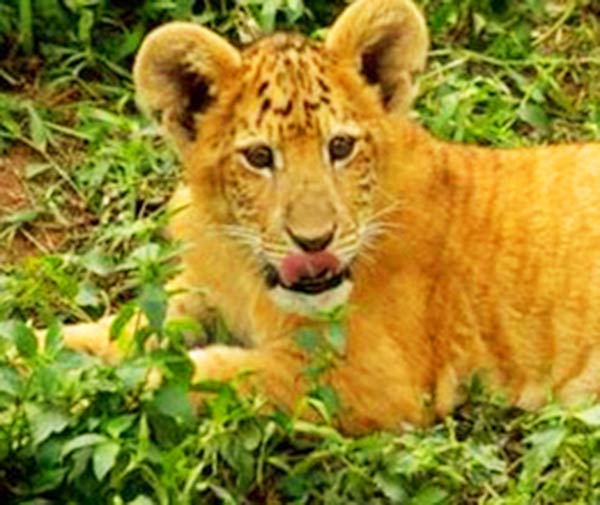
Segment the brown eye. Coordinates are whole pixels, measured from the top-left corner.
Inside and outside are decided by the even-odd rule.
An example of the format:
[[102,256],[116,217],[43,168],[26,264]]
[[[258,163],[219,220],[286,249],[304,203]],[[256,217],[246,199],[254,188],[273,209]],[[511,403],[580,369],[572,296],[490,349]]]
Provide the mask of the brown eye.
[[331,161],[333,162],[337,161],[342,160],[350,156],[353,151],[355,145],[356,139],[348,135],[341,135],[334,137],[330,140],[328,148]]
[[274,157],[272,149],[265,145],[258,145],[253,147],[245,148],[242,152],[247,161],[253,168],[260,169],[274,169]]

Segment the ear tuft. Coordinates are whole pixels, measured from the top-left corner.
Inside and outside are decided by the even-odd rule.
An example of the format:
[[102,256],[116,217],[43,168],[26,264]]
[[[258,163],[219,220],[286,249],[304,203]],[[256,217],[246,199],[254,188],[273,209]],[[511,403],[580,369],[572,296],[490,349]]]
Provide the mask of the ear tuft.
[[142,108],[151,113],[159,112],[166,129],[181,147],[196,138],[198,123],[202,115],[218,97],[226,78],[238,69],[241,60],[239,52],[223,39],[209,30],[191,23],[174,22],[162,26],[151,32],[143,42],[135,61],[133,74],[137,97]]
[[172,118],[182,126],[188,140],[192,141],[197,135],[196,117],[205,112],[215,99],[214,92],[211,94],[211,88],[210,81],[202,75],[190,70],[189,68],[180,67],[174,71],[172,78],[172,82],[178,82],[178,93],[182,100],[180,107],[174,109],[176,112]]
[[351,62],[362,75],[367,83],[377,88],[383,105],[387,110],[405,112],[411,105],[415,92],[413,80],[414,74],[422,70],[425,65],[429,43],[426,25],[422,15],[411,0],[358,0],[345,10],[330,30],[326,42],[326,47],[335,59]]

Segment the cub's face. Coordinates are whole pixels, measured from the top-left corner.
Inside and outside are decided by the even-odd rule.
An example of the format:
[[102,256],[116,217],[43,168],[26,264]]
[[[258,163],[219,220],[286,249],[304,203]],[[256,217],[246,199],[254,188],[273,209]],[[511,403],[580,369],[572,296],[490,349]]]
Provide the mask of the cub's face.
[[240,52],[211,32],[192,25],[177,23],[160,28],[148,37],[136,61],[135,75],[137,90],[151,107],[161,111],[165,125],[175,139],[185,159],[189,182],[208,187],[215,210],[215,231],[249,250],[274,300],[285,309],[308,315],[327,313],[346,303],[351,290],[353,265],[366,259],[369,245],[381,229],[380,215],[386,211],[377,183],[382,147],[376,140],[386,133],[380,131],[388,114],[401,112],[411,100],[411,73],[423,64],[428,40],[420,14],[408,0],[359,0],[337,21],[324,45],[299,36],[279,34],[265,39]]
[[242,53],[243,60],[236,92],[225,107],[231,111],[220,147],[223,151],[221,159],[222,195],[230,212],[228,221],[221,228],[228,237],[249,247],[276,302],[288,309],[305,313],[331,310],[344,303],[350,291],[353,265],[361,256],[378,229],[373,219],[374,199],[377,177],[377,149],[374,132],[382,109],[373,93],[349,93],[328,54],[319,46],[297,36],[278,35],[262,42]]

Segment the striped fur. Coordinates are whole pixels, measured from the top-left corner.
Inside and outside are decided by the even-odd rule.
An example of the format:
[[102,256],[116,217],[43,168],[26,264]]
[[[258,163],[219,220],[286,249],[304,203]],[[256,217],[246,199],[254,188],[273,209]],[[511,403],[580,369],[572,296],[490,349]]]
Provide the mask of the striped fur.
[[[184,162],[187,186],[178,192],[172,205],[187,207],[172,220],[171,233],[189,244],[183,256],[184,272],[171,287],[187,292],[173,299],[172,315],[186,314],[201,319],[217,306],[233,331],[249,348],[211,347],[192,351],[198,378],[230,379],[244,369],[254,371],[253,382],[275,403],[292,407],[305,390],[303,375],[308,359],[292,341],[298,328],[325,326],[320,320],[282,310],[270,294],[261,275],[261,261],[278,261],[291,250],[283,228],[293,225],[308,232],[332,222],[338,231],[331,250],[352,264],[353,284],[346,309],[347,350],[325,378],[337,389],[345,409],[339,423],[348,432],[399,428],[405,423],[423,424],[446,414],[463,399],[464,386],[475,373],[517,405],[532,409],[555,397],[566,402],[597,395],[600,387],[600,144],[587,144],[502,150],[459,145],[437,140],[405,116],[412,91],[410,76],[422,67],[428,38],[420,15],[410,0],[358,0],[338,20],[324,45],[281,33],[240,51],[205,29],[185,24],[167,25],[148,37],[138,57],[135,72],[137,90],[147,107],[158,111]],[[239,143],[260,139],[276,147],[281,170],[267,176],[245,168],[238,152]],[[328,166],[322,147],[338,128],[354,131],[359,139],[356,152],[343,168]],[[83,347],[80,328],[71,328],[72,346]],[[377,58],[372,75],[366,67],[371,58]]]

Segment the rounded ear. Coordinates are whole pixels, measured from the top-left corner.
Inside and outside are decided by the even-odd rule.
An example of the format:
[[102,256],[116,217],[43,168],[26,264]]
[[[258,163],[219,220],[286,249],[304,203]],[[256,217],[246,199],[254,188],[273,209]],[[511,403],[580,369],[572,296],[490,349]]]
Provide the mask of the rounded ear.
[[415,91],[413,76],[424,68],[429,45],[427,28],[423,16],[411,0],[357,0],[345,10],[331,28],[326,40],[326,49],[338,60],[351,61],[369,84],[376,87],[386,110],[404,112],[411,106]]
[[222,90],[224,80],[239,68],[241,61],[240,53],[224,39],[207,29],[191,23],[173,22],[155,29],[144,40],[136,57],[133,70],[134,83],[139,104],[147,112],[160,114],[163,124],[180,148],[195,139],[200,118]]

